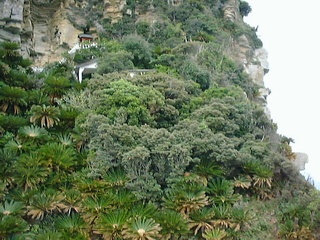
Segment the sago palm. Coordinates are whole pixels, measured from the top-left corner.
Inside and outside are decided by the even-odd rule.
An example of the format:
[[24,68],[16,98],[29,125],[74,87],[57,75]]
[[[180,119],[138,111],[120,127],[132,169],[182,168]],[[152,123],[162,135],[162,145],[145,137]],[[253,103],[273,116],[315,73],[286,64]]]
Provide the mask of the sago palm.
[[130,210],[130,215],[133,217],[140,217],[151,218],[156,214],[157,210],[157,209],[156,205],[151,203],[143,204],[139,203],[141,204],[136,204],[131,207]]
[[58,207],[65,213],[68,215],[69,215],[72,213],[78,213],[80,212],[82,208],[82,204],[81,203],[83,199],[81,193],[76,189],[68,189],[63,192],[64,197],[61,203],[59,203]]
[[24,214],[25,208],[24,204],[21,202],[19,202],[11,200],[12,201],[6,201],[1,205],[0,206],[0,211],[1,215],[5,215],[5,216],[9,215],[16,216],[22,216]]
[[35,188],[41,183],[45,181],[50,172],[49,168],[44,164],[42,160],[38,155],[37,153],[33,153],[29,154],[23,154],[15,164],[15,169],[14,180],[17,184],[19,186],[26,191],[26,190]]
[[104,176],[104,179],[105,181],[110,187],[117,188],[125,186],[125,185],[129,180],[129,179],[126,175],[125,171],[121,168],[112,168],[111,170],[110,168]]
[[255,170],[253,177],[253,186],[262,187],[266,187],[271,188],[272,184],[273,176],[273,172],[269,167],[261,165],[262,166],[257,167]]
[[236,231],[242,230],[245,226],[247,226],[252,219],[252,217],[249,211],[242,208],[233,208],[231,211],[230,216],[231,222],[232,220],[231,226],[235,232]]
[[49,106],[43,105],[41,106],[37,105],[33,105],[30,110],[31,117],[30,118],[30,122],[36,124],[36,123],[40,125],[41,127],[50,128],[58,124],[60,120],[59,117],[60,112],[59,108],[58,108],[54,106]]
[[244,176],[238,175],[240,176],[234,177],[233,183],[234,187],[242,189],[249,189],[251,186],[252,179],[251,178],[249,175]]
[[214,218],[212,222],[215,227],[228,228],[231,226],[232,222],[231,218],[230,217],[231,213],[230,212],[230,206],[226,204],[221,204],[213,208],[215,214]]
[[31,126],[27,126],[23,127],[18,130],[18,138],[24,141],[30,141],[34,143],[37,143],[45,141],[49,136],[49,134],[46,129],[43,128],[38,126],[32,125]]
[[108,214],[103,214],[98,217],[93,227],[94,233],[101,234],[103,235],[103,239],[108,240],[122,239],[123,237],[122,231],[124,230],[124,226],[128,221],[130,217],[130,214],[125,210],[121,209],[117,209],[107,213]]
[[206,240],[221,240],[225,238],[226,236],[227,238],[227,232],[225,232],[225,231],[218,228],[213,228],[215,229],[207,229],[205,233],[202,234],[203,238]]
[[190,232],[187,224],[187,220],[179,213],[175,211],[167,209],[163,209],[159,211],[158,211],[155,217],[156,222],[160,224],[161,228],[160,232],[161,236],[160,240],[161,239],[165,240],[172,239],[179,239],[180,236],[186,236]]
[[15,162],[17,158],[17,156],[14,152],[10,151],[7,149],[0,149],[0,166],[1,164],[0,173],[0,180],[4,183],[6,187],[8,187],[12,185],[14,180],[13,175],[14,177],[14,171],[13,167]]
[[208,188],[208,194],[216,204],[221,204],[226,203],[233,204],[240,199],[238,194],[234,194],[234,186],[232,182],[223,178],[215,178],[210,181],[209,180],[207,190]]
[[60,216],[55,219],[55,226],[57,230],[64,233],[64,236],[69,238],[70,239],[89,239],[89,227],[85,221],[81,218],[79,214],[72,214],[70,215],[64,215]]
[[260,161],[256,160],[250,160],[246,162],[245,162],[243,166],[244,171],[252,176],[253,180],[253,186],[262,187],[267,187],[271,188],[272,181],[273,177],[273,172],[271,168],[267,166],[262,164]]
[[53,103],[58,99],[59,99],[69,90],[71,85],[69,80],[67,78],[63,77],[59,77],[49,76],[44,82],[44,91],[50,98],[50,102]]
[[134,205],[136,201],[137,203],[137,199],[133,193],[127,190],[123,190],[125,189],[121,190],[111,190],[110,193],[113,196],[114,202],[115,207],[120,208],[130,208]]
[[70,133],[66,134],[59,134],[57,135],[57,139],[63,146],[68,147],[72,147],[74,145],[73,140]]
[[201,177],[203,180],[205,186],[207,185],[208,181],[208,179],[215,177],[220,177],[223,175],[223,171],[214,161],[206,159],[207,160],[201,160],[201,162],[197,164],[194,170],[194,173]]
[[203,208],[194,211],[190,213],[188,225],[191,230],[193,230],[195,236],[196,234],[197,236],[198,232],[204,233],[205,230],[213,228],[213,218],[215,214],[212,208]]
[[21,234],[29,229],[29,225],[25,220],[18,216],[6,215],[3,216],[0,216],[0,239],[4,239],[2,240],[9,239],[13,239],[13,237],[17,237],[23,235]]
[[0,107],[1,111],[14,114],[20,114],[22,110],[21,108],[24,106],[28,106],[27,105],[26,99],[27,95],[26,91],[22,88],[18,87],[2,86],[0,88]]
[[49,215],[62,210],[58,207],[61,200],[62,202],[63,197],[60,192],[50,189],[49,189],[44,192],[39,192],[33,196],[30,200],[30,204],[27,208],[27,215],[36,220],[42,220],[45,216],[47,214]]
[[105,196],[100,196],[90,197],[86,199],[82,202],[83,212],[82,216],[85,221],[90,224],[94,223],[94,222],[99,215],[109,212],[113,207],[114,201],[113,197],[107,194],[103,195]]
[[156,240],[160,238],[161,236],[159,232],[161,231],[161,228],[159,224],[155,222],[155,220],[148,218],[133,218],[129,223],[125,224],[124,229],[122,232],[123,236],[123,239],[140,240]]
[[165,207],[175,210],[186,216],[187,216],[191,213],[190,212],[201,208],[209,204],[209,200],[205,193],[205,189],[201,185],[195,184],[189,184],[189,186],[187,186],[180,188],[179,187],[172,189],[168,191],[165,197],[164,202]]
[[49,163],[52,169],[56,171],[65,170],[71,170],[70,168],[76,165],[76,154],[74,149],[73,148],[65,147],[64,145],[57,143],[49,143],[45,145],[44,145],[39,149],[39,153],[42,159]]
[[20,153],[26,152],[32,148],[32,144],[31,144],[28,142],[22,142],[21,140],[17,139],[12,139],[5,144],[4,148],[9,151],[11,151],[17,153],[19,152]]

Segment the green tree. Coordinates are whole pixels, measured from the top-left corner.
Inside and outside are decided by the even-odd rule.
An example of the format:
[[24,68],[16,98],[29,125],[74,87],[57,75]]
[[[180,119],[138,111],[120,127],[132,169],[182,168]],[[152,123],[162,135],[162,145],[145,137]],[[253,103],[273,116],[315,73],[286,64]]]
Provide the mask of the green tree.
[[106,89],[94,92],[95,97],[96,101],[96,112],[107,116],[112,122],[121,123],[119,124],[126,123],[130,125],[136,125],[149,124],[153,125],[153,119],[152,115],[163,105],[163,98],[162,94],[152,88],[135,86],[135,85],[127,81],[123,80],[118,80],[110,83]]
[[133,58],[132,54],[126,51],[117,51],[119,52],[114,52],[106,53],[102,56],[98,63],[98,66],[97,71],[99,74],[103,74],[115,72],[119,72],[124,70],[133,69],[134,67],[133,61],[132,63]]
[[252,9],[250,5],[249,6],[248,2],[244,1],[240,1],[239,9],[241,16],[245,16],[245,17],[249,15],[250,12],[251,14]]
[[135,67],[142,68],[149,68],[152,57],[150,44],[142,37],[138,35],[128,35],[123,38],[123,43],[124,47],[128,52],[132,53],[133,57],[132,61]]

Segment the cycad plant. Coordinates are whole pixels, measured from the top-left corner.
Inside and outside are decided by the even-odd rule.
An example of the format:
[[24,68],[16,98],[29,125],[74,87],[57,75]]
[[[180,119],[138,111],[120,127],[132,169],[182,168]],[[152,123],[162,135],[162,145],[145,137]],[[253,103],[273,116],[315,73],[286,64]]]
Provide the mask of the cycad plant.
[[244,189],[249,189],[251,186],[252,179],[251,178],[249,175],[244,176],[240,175],[236,177],[234,177],[233,184],[235,188]]
[[23,127],[18,130],[18,137],[23,141],[29,141],[36,144],[41,142],[43,145],[43,142],[47,140],[49,136],[49,134],[46,129],[43,128],[38,126],[32,125],[31,126],[27,126]]
[[213,219],[215,214],[212,208],[204,207],[206,208],[199,209],[194,211],[190,213],[188,224],[189,228],[194,231],[194,235],[196,235],[199,233],[197,232],[203,233],[208,229],[214,228],[213,227]]
[[53,103],[58,99],[59,99],[69,90],[71,86],[70,82],[67,78],[63,77],[61,77],[49,76],[44,82],[44,91],[50,98],[50,102]]
[[156,221],[150,218],[134,218],[124,226],[124,230],[122,231],[123,237],[123,239],[138,240],[153,240],[160,239],[161,236],[160,233],[161,228],[159,224],[155,222]]
[[93,227],[94,233],[98,234],[102,234],[105,240],[109,240],[122,239],[123,237],[122,231],[124,230],[124,226],[128,221],[130,217],[130,215],[127,210],[119,209],[108,212],[107,214],[101,214],[97,219]]
[[227,232],[225,232],[225,231],[218,228],[213,228],[215,229],[207,229],[205,233],[202,234],[203,238],[206,240],[221,240],[226,238],[227,236]]
[[10,151],[7,149],[0,149],[0,166],[1,164],[0,173],[0,178],[1,182],[6,186],[4,187],[8,187],[12,186],[14,179],[14,171],[13,167],[15,162],[17,158],[17,156],[14,152]]
[[207,189],[208,194],[215,204],[225,204],[223,203],[233,204],[239,200],[240,196],[241,195],[235,194],[234,193],[234,186],[232,182],[223,178],[215,178],[213,179],[209,180]]
[[0,87],[0,107],[1,111],[8,113],[15,114],[21,114],[22,112],[22,107],[23,107],[27,106],[26,97],[27,97],[27,93],[23,88],[17,87],[13,87],[5,85]]
[[1,205],[0,206],[0,214],[4,216],[12,215],[13,216],[21,216],[24,214],[25,208],[24,204],[21,202],[19,202],[11,200],[12,201],[6,201]]
[[81,239],[86,240],[84,239],[89,239],[89,228],[86,222],[81,218],[79,214],[73,214],[69,215],[62,215],[56,218],[55,221],[55,226],[57,230],[62,233],[65,239]]
[[272,181],[273,177],[273,172],[271,168],[267,166],[262,164],[260,161],[256,160],[250,160],[246,162],[245,162],[243,167],[244,171],[252,175],[253,182],[253,186],[262,187],[267,187],[271,188]]
[[33,105],[30,110],[31,117],[30,118],[30,122],[35,124],[39,124],[41,127],[50,128],[58,124],[60,120],[59,117],[60,112],[59,108],[58,108],[54,106],[49,106],[43,105],[41,106],[37,105]]
[[81,192],[76,189],[67,189],[63,191],[64,197],[61,203],[60,202],[58,206],[65,214],[69,215],[72,213],[78,213],[81,211],[82,207],[82,203],[83,197],[81,194]]
[[201,177],[205,186],[207,185],[209,179],[215,177],[222,177],[223,173],[223,171],[214,161],[206,159],[207,160],[201,160],[200,163],[198,163],[194,170],[194,173]]
[[111,170],[110,168],[104,176],[104,180],[110,187],[115,188],[124,187],[125,185],[129,180],[129,179],[126,175],[125,171],[121,168],[112,168]]
[[164,200],[164,206],[167,208],[172,209],[179,212],[185,216],[189,216],[190,212],[201,208],[209,204],[209,200],[205,192],[205,187],[201,185],[194,183],[190,183],[188,184],[180,184],[173,187],[166,193]]
[[101,196],[95,196],[89,197],[83,200],[82,205],[83,211],[82,216],[85,221],[89,224],[93,224],[97,218],[99,216],[108,212],[112,209],[113,209],[114,200],[113,196],[107,193]]
[[232,220],[230,214],[231,216],[230,209],[230,205],[225,204],[221,204],[213,208],[215,215],[213,222],[213,224],[215,227],[224,228],[229,228],[232,224]]
[[134,205],[136,201],[137,203],[137,199],[133,193],[127,190],[123,189],[121,190],[111,190],[110,193],[113,197],[114,201],[114,206],[117,208],[130,208]]
[[13,216],[9,214],[10,215],[4,215],[0,216],[0,239],[4,239],[2,240],[9,239],[14,239],[14,237],[17,237],[29,229],[29,225],[25,220],[18,216]]
[[59,208],[59,203],[62,201],[63,197],[60,192],[50,189],[47,190],[41,193],[40,191],[36,193],[35,194],[30,200],[29,206],[27,206],[27,215],[36,220],[42,220],[46,215],[50,215],[54,213],[62,211]]
[[135,203],[129,210],[130,216],[134,218],[153,218],[157,212],[157,210],[158,210],[156,205],[152,203]]
[[7,150],[17,153],[21,153],[29,151],[31,148],[32,150],[32,144],[29,142],[22,142],[21,140],[17,139],[12,139],[5,144],[4,148]]
[[234,231],[239,231],[244,229],[249,223],[252,219],[252,217],[249,211],[242,208],[232,208],[230,212],[230,218],[232,222],[231,225]]
[[272,198],[272,194],[271,192],[273,177],[273,172],[272,168],[268,166],[261,163],[260,161],[256,160],[250,160],[246,162],[245,162],[243,166],[243,170],[247,173],[249,174],[252,179],[252,188],[253,190],[257,195],[260,199],[268,199]]
[[156,222],[160,224],[161,228],[160,232],[161,236],[160,240],[161,239],[165,240],[172,239],[179,239],[179,237],[188,235],[189,231],[189,226],[188,228],[187,220],[179,213],[175,211],[167,209],[161,209],[163,210],[157,212],[154,217],[155,217]]
[[19,159],[16,162],[14,166],[14,180],[18,186],[19,186],[26,191],[30,189],[35,189],[38,185],[46,180],[48,175],[50,174],[50,170],[46,165],[46,164],[42,159],[37,153],[31,153],[29,154],[25,154],[21,155]]
[[47,143],[40,148],[38,152],[43,160],[47,161],[51,168],[56,171],[65,170],[71,171],[71,167],[75,166],[76,164],[76,154],[74,149],[66,147],[64,145],[57,143]]
[[74,144],[73,140],[70,133],[64,134],[59,133],[58,135],[57,133],[57,139],[63,146],[68,147],[72,147]]

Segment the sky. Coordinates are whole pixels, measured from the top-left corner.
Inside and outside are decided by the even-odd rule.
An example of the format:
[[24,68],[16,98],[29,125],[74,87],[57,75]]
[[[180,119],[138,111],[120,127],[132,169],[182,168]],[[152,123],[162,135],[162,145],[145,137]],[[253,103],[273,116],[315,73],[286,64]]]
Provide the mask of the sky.
[[320,21],[319,6],[318,0],[306,0],[302,1],[284,0],[246,0],[252,8],[252,12],[246,17],[244,17],[244,21],[254,27],[258,26],[258,35],[268,53],[269,71],[264,78],[265,86],[272,91],[267,100],[269,109],[271,113],[271,117],[278,127],[278,133],[287,137],[294,139],[292,146],[294,152],[302,152],[307,154],[309,162],[305,165],[306,169],[302,173],[306,176],[310,176],[314,181],[317,188],[320,189],[320,86],[320,81],[319,77],[320,73],[320,46],[319,25]]

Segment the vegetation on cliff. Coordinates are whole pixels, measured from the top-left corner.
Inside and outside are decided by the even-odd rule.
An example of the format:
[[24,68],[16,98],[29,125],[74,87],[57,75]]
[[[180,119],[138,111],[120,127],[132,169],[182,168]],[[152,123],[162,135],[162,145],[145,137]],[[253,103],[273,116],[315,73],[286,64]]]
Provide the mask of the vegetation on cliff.
[[[168,5],[167,1],[128,1],[127,8],[147,11],[152,2],[153,11],[161,20],[153,24],[147,21],[138,21],[135,15],[126,15],[116,24],[104,19],[100,40],[94,47],[78,50],[74,56],[66,56],[65,61],[49,64],[41,73],[33,72],[30,61],[21,57],[17,43],[4,42],[0,44],[0,129],[1,133],[0,146],[0,239],[206,239],[317,239],[320,221],[320,195],[292,164],[293,154],[290,147],[291,139],[277,134],[276,124],[264,113],[258,87],[243,70],[243,66],[236,61],[229,52],[231,39],[244,34],[249,38],[253,49],[261,47],[261,43],[250,26],[225,20],[220,11],[225,1],[201,1],[185,0],[179,5]],[[93,58],[99,58],[97,73],[79,83],[72,73],[74,62],[83,62]],[[132,77],[132,68],[153,70]],[[249,5],[242,4],[242,13],[247,15]]]

